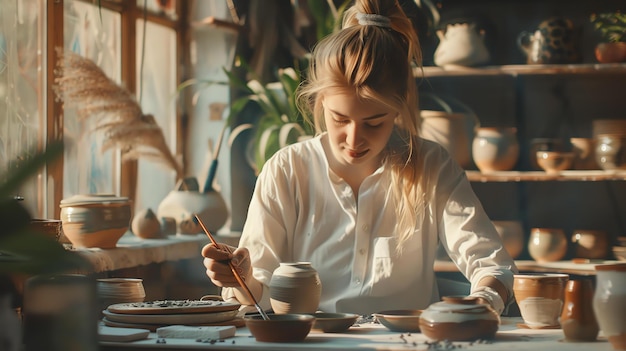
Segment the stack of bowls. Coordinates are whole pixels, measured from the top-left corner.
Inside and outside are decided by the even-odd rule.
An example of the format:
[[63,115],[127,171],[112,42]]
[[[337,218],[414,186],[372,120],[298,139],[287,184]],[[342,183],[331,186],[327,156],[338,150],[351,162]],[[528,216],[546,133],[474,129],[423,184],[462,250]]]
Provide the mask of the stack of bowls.
[[103,278],[97,280],[97,290],[98,298],[100,303],[101,309],[105,309],[109,306],[114,304],[123,303],[143,302],[146,295],[143,284],[143,280],[139,278]]
[[108,194],[92,194],[88,195],[76,195],[61,201],[61,217],[64,234],[75,248],[100,248],[104,249],[115,248],[118,241],[129,229],[131,214],[131,207],[129,199],[125,197],[118,197]]
[[603,120],[594,120],[592,125],[593,133],[596,145],[595,151],[596,161],[601,168],[608,171],[619,170],[626,170],[626,119],[607,119]]

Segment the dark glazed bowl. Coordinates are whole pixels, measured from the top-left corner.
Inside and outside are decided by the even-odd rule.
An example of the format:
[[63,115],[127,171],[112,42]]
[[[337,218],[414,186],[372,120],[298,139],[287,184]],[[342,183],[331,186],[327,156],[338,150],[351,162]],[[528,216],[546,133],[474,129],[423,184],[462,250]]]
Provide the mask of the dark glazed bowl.
[[342,332],[347,330],[355,323],[359,316],[360,315],[349,313],[327,313],[319,312],[312,315],[316,318],[312,328],[316,330],[320,330],[326,333],[337,333]]
[[422,310],[389,310],[376,313],[374,315],[378,321],[390,330],[397,332],[420,332],[419,318],[422,313]]
[[309,333],[315,320],[314,315],[302,314],[269,314],[270,320],[263,320],[261,316],[252,316],[244,318],[246,326],[258,342],[296,342],[303,341]]

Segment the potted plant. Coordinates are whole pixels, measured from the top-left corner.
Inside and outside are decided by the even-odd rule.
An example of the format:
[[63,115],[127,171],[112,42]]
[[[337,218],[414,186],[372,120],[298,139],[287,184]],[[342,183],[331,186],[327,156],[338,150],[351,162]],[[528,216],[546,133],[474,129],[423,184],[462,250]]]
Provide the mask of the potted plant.
[[600,63],[617,63],[626,61],[626,15],[618,11],[613,12],[595,13],[590,16],[590,20],[595,30],[601,34],[602,42],[598,43],[595,49],[595,56]]
[[0,322],[3,326],[0,336],[0,345],[8,345],[10,351],[12,346],[19,346],[21,342],[21,324],[15,310],[22,305],[20,288],[24,280],[32,276],[56,274],[84,270],[89,268],[89,262],[74,251],[66,250],[58,241],[35,230],[31,224],[31,216],[27,209],[12,194],[29,178],[36,174],[39,169],[63,154],[63,143],[51,143],[44,151],[24,154],[33,156],[26,157],[19,167],[0,173],[0,221],[2,225],[0,232]]

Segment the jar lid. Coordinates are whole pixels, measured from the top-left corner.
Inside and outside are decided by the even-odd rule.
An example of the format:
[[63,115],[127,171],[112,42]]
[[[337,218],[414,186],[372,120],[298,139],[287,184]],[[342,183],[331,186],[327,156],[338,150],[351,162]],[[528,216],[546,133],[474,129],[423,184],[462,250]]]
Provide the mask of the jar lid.
[[66,199],[61,200],[60,207],[81,205],[92,204],[102,204],[121,203],[125,203],[130,200],[126,197],[118,197],[113,194],[78,194],[70,197]]

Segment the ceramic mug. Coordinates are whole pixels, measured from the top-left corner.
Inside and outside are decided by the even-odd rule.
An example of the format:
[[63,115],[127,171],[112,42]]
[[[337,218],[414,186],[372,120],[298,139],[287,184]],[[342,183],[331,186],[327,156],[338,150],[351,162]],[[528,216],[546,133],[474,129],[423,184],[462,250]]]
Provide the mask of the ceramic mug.
[[517,41],[518,46],[527,55],[527,64],[557,64],[574,63],[580,60],[576,39],[576,33],[572,21],[566,18],[557,17],[553,17],[545,20],[540,23],[537,29],[531,32],[525,31],[521,32],[518,36]]

